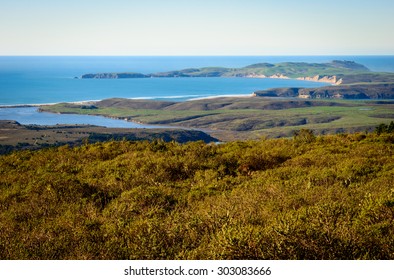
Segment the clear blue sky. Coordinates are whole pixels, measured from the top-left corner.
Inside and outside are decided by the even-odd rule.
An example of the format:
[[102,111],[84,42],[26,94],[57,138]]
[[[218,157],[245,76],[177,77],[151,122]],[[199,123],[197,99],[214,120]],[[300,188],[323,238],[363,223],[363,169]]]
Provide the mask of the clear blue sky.
[[291,55],[394,54],[394,0],[333,0],[329,1],[305,0],[163,0],[0,0],[0,55]]

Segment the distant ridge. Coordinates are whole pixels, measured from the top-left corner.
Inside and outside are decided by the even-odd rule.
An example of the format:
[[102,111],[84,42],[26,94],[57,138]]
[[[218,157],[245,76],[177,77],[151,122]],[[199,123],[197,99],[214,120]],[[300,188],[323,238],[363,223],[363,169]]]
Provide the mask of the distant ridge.
[[193,68],[148,74],[129,72],[116,73],[116,72],[85,74],[80,77],[83,79],[112,79],[135,78],[164,77],[238,77],[263,78],[300,79],[314,81],[320,81],[338,84],[342,82],[337,76],[344,75],[371,72],[368,68],[353,61],[348,61],[334,60],[328,63],[315,63],[293,62],[287,62],[274,64],[266,63],[259,63],[240,68],[210,67]]

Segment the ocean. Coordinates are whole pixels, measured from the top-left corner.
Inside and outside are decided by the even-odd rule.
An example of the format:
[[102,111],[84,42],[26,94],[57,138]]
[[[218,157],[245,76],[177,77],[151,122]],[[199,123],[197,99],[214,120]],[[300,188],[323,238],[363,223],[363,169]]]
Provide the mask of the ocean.
[[[248,95],[257,90],[278,87],[313,87],[325,85],[321,83],[293,80],[237,78],[157,78],[101,80],[91,79],[74,79],[86,73],[113,72],[139,72],[144,74],[191,68],[214,66],[231,67],[241,67],[256,63],[265,62],[273,63],[284,62],[328,62],[335,59],[350,60],[363,64],[374,71],[394,72],[394,56],[229,56],[200,56],[180,57],[172,56],[162,57],[158,56],[142,57],[101,57],[87,56],[83,57],[73,56],[58,57],[2,56],[0,60],[0,106],[36,104],[46,104],[62,102],[72,102],[96,100],[100,100],[113,97],[183,101],[198,98],[233,95]],[[0,119],[15,119],[23,111],[14,111],[2,108],[0,114]],[[42,114],[39,119],[45,124],[45,118]],[[62,115],[57,121],[62,122]]]

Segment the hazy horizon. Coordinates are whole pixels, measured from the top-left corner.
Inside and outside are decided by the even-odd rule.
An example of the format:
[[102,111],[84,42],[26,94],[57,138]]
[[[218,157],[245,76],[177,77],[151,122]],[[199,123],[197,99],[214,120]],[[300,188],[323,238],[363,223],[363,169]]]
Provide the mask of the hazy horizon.
[[300,0],[296,1],[287,0],[277,1],[246,0],[242,1],[233,0],[187,1],[174,0],[162,1],[156,0],[136,1],[118,0],[108,1],[98,0],[70,1],[55,0],[19,1],[1,0],[0,18],[1,56],[303,56],[394,55],[394,39],[392,32],[394,25],[392,14],[394,10],[394,0],[357,1],[353,0],[345,1],[333,0],[328,2]]
[[108,54],[97,55],[93,54],[0,54],[0,57],[333,57],[331,58],[340,57],[375,57],[394,56],[394,52],[393,54],[353,54],[316,54],[312,55],[294,54],[276,54],[278,55],[252,54],[243,55],[235,54],[222,55],[218,54],[216,55],[214,54],[210,55],[200,54],[181,55],[173,54],[140,54],[142,55],[134,54],[119,54],[121,55],[113,54],[114,55]]

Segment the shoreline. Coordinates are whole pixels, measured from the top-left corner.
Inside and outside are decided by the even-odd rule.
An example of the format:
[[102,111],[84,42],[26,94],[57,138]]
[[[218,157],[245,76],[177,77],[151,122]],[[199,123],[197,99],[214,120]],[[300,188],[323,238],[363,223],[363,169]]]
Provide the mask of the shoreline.
[[102,101],[103,100],[89,100],[85,101],[64,101],[49,103],[45,103],[27,104],[16,104],[4,105],[0,105],[0,108],[22,108],[35,107],[46,106],[55,105],[61,103],[66,103],[80,105],[88,104],[90,103]]
[[[80,105],[89,105],[97,103],[107,99],[118,98],[116,97],[109,97],[99,100],[76,101],[65,101],[50,103],[28,104],[16,104],[4,105],[0,105],[0,109],[15,108],[25,108],[45,106],[49,106],[63,103],[67,104]],[[197,97],[175,102],[185,102],[189,101],[200,100],[220,98],[224,98],[228,97],[229,98],[233,97],[238,98],[244,98],[253,97],[253,93],[249,93],[245,94],[231,94],[215,95],[203,97]],[[121,99],[137,100],[142,101],[140,100],[153,101],[161,101],[164,99],[170,99],[175,98],[178,96],[170,96],[172,97],[164,98],[139,97],[133,98],[123,98]],[[182,96],[178,97],[182,98]]]
[[281,74],[281,75],[276,74],[274,75],[269,76],[261,75],[248,75],[241,78],[247,78],[254,79],[252,78],[259,79],[271,79],[290,80],[294,80],[311,82],[328,84],[329,85],[334,86],[342,84],[342,79],[338,79],[338,81],[335,75],[331,76],[323,75],[325,76],[316,75],[311,77],[311,76],[300,77],[292,78],[289,77]]

